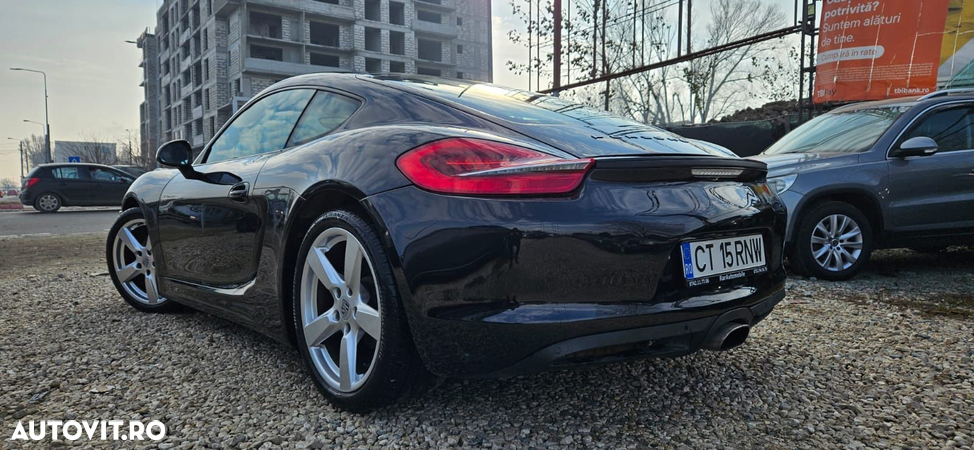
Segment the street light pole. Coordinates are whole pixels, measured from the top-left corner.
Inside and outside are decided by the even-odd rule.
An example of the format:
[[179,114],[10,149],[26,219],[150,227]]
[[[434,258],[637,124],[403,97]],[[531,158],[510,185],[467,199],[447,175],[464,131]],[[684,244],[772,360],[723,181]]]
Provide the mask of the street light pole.
[[47,162],[49,163],[53,162],[53,156],[50,137],[49,115],[48,100],[48,94],[46,73],[42,71],[23,68],[12,68],[9,70],[38,73],[42,74],[44,83],[45,111],[45,141],[47,153]]
[[128,164],[133,164],[133,159],[132,138],[132,134],[131,129],[127,129],[125,130],[128,134]]

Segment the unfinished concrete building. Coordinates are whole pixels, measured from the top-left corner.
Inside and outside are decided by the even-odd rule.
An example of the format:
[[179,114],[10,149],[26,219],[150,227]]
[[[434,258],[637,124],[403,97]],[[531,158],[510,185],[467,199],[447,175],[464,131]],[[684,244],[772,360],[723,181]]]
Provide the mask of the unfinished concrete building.
[[[156,40],[158,57],[153,61],[146,57],[144,63],[157,65],[156,119],[152,119],[151,108],[144,106],[148,120],[157,120],[158,127],[146,126],[144,130],[156,130],[155,143],[184,138],[200,150],[237,108],[254,95],[279,80],[301,74],[328,71],[423,74],[474,80],[491,81],[490,0],[164,0],[157,12]],[[145,105],[153,103],[147,86]]]

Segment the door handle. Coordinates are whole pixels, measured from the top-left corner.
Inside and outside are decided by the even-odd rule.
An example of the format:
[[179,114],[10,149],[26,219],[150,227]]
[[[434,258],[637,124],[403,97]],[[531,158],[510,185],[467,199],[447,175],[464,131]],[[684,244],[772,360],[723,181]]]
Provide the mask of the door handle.
[[228,196],[230,198],[237,201],[246,201],[249,191],[249,183],[245,182],[241,182],[232,186],[229,191]]

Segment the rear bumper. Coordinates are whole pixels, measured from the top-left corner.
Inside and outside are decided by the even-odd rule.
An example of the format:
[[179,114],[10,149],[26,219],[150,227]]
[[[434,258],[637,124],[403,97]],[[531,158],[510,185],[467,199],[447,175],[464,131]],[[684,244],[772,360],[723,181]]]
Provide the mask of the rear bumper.
[[735,322],[747,324],[752,327],[769,315],[773,308],[785,298],[785,291],[781,289],[754,305],[731,309],[719,315],[681,322],[597,334],[579,337],[552,344],[505,368],[491,373],[483,374],[484,378],[502,378],[543,371],[653,357],[678,357],[698,351],[707,338],[725,323]]
[[18,196],[21,203],[26,206],[33,206],[34,197],[33,192],[29,192],[25,190],[20,192],[19,196]]
[[[711,329],[718,317],[732,310],[754,307],[781,292],[786,274],[781,264],[786,217],[779,199],[762,197],[746,182],[714,182],[618,183],[590,179],[571,197],[544,199],[488,199],[437,195],[409,186],[368,197],[362,202],[377,222],[390,257],[417,350],[430,371],[442,376],[475,377],[540,370],[550,365],[544,351],[575,339],[620,332],[640,334],[643,328],[657,333],[690,325],[690,343],[663,354],[685,354],[700,347],[699,331]],[[680,244],[688,240],[716,239],[757,233],[765,237],[767,271],[689,288],[684,280]],[[509,369],[522,362],[539,358],[541,363],[524,363],[528,369]]]

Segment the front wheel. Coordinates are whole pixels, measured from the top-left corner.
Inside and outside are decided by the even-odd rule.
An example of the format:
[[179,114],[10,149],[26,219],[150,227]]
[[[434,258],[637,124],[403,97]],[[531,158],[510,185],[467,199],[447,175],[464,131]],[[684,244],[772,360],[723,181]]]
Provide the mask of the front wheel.
[[827,280],[846,280],[856,275],[867,263],[874,246],[871,226],[868,219],[860,210],[849,204],[841,202],[825,202],[814,206],[806,213],[802,215],[798,225],[795,246],[791,254],[792,269],[802,275],[813,276]]
[[301,352],[317,386],[333,404],[352,411],[364,412],[393,403],[413,384],[423,379],[425,370],[414,350],[390,264],[377,236],[369,224],[352,212],[338,210],[326,213],[316,220],[305,235],[296,263],[293,297],[295,331]]
[[117,290],[128,304],[139,310],[147,312],[169,312],[181,309],[177,304],[160,295],[158,287],[155,257],[146,221],[140,209],[136,207],[122,212],[109,232],[106,247],[106,257],[109,274]]

